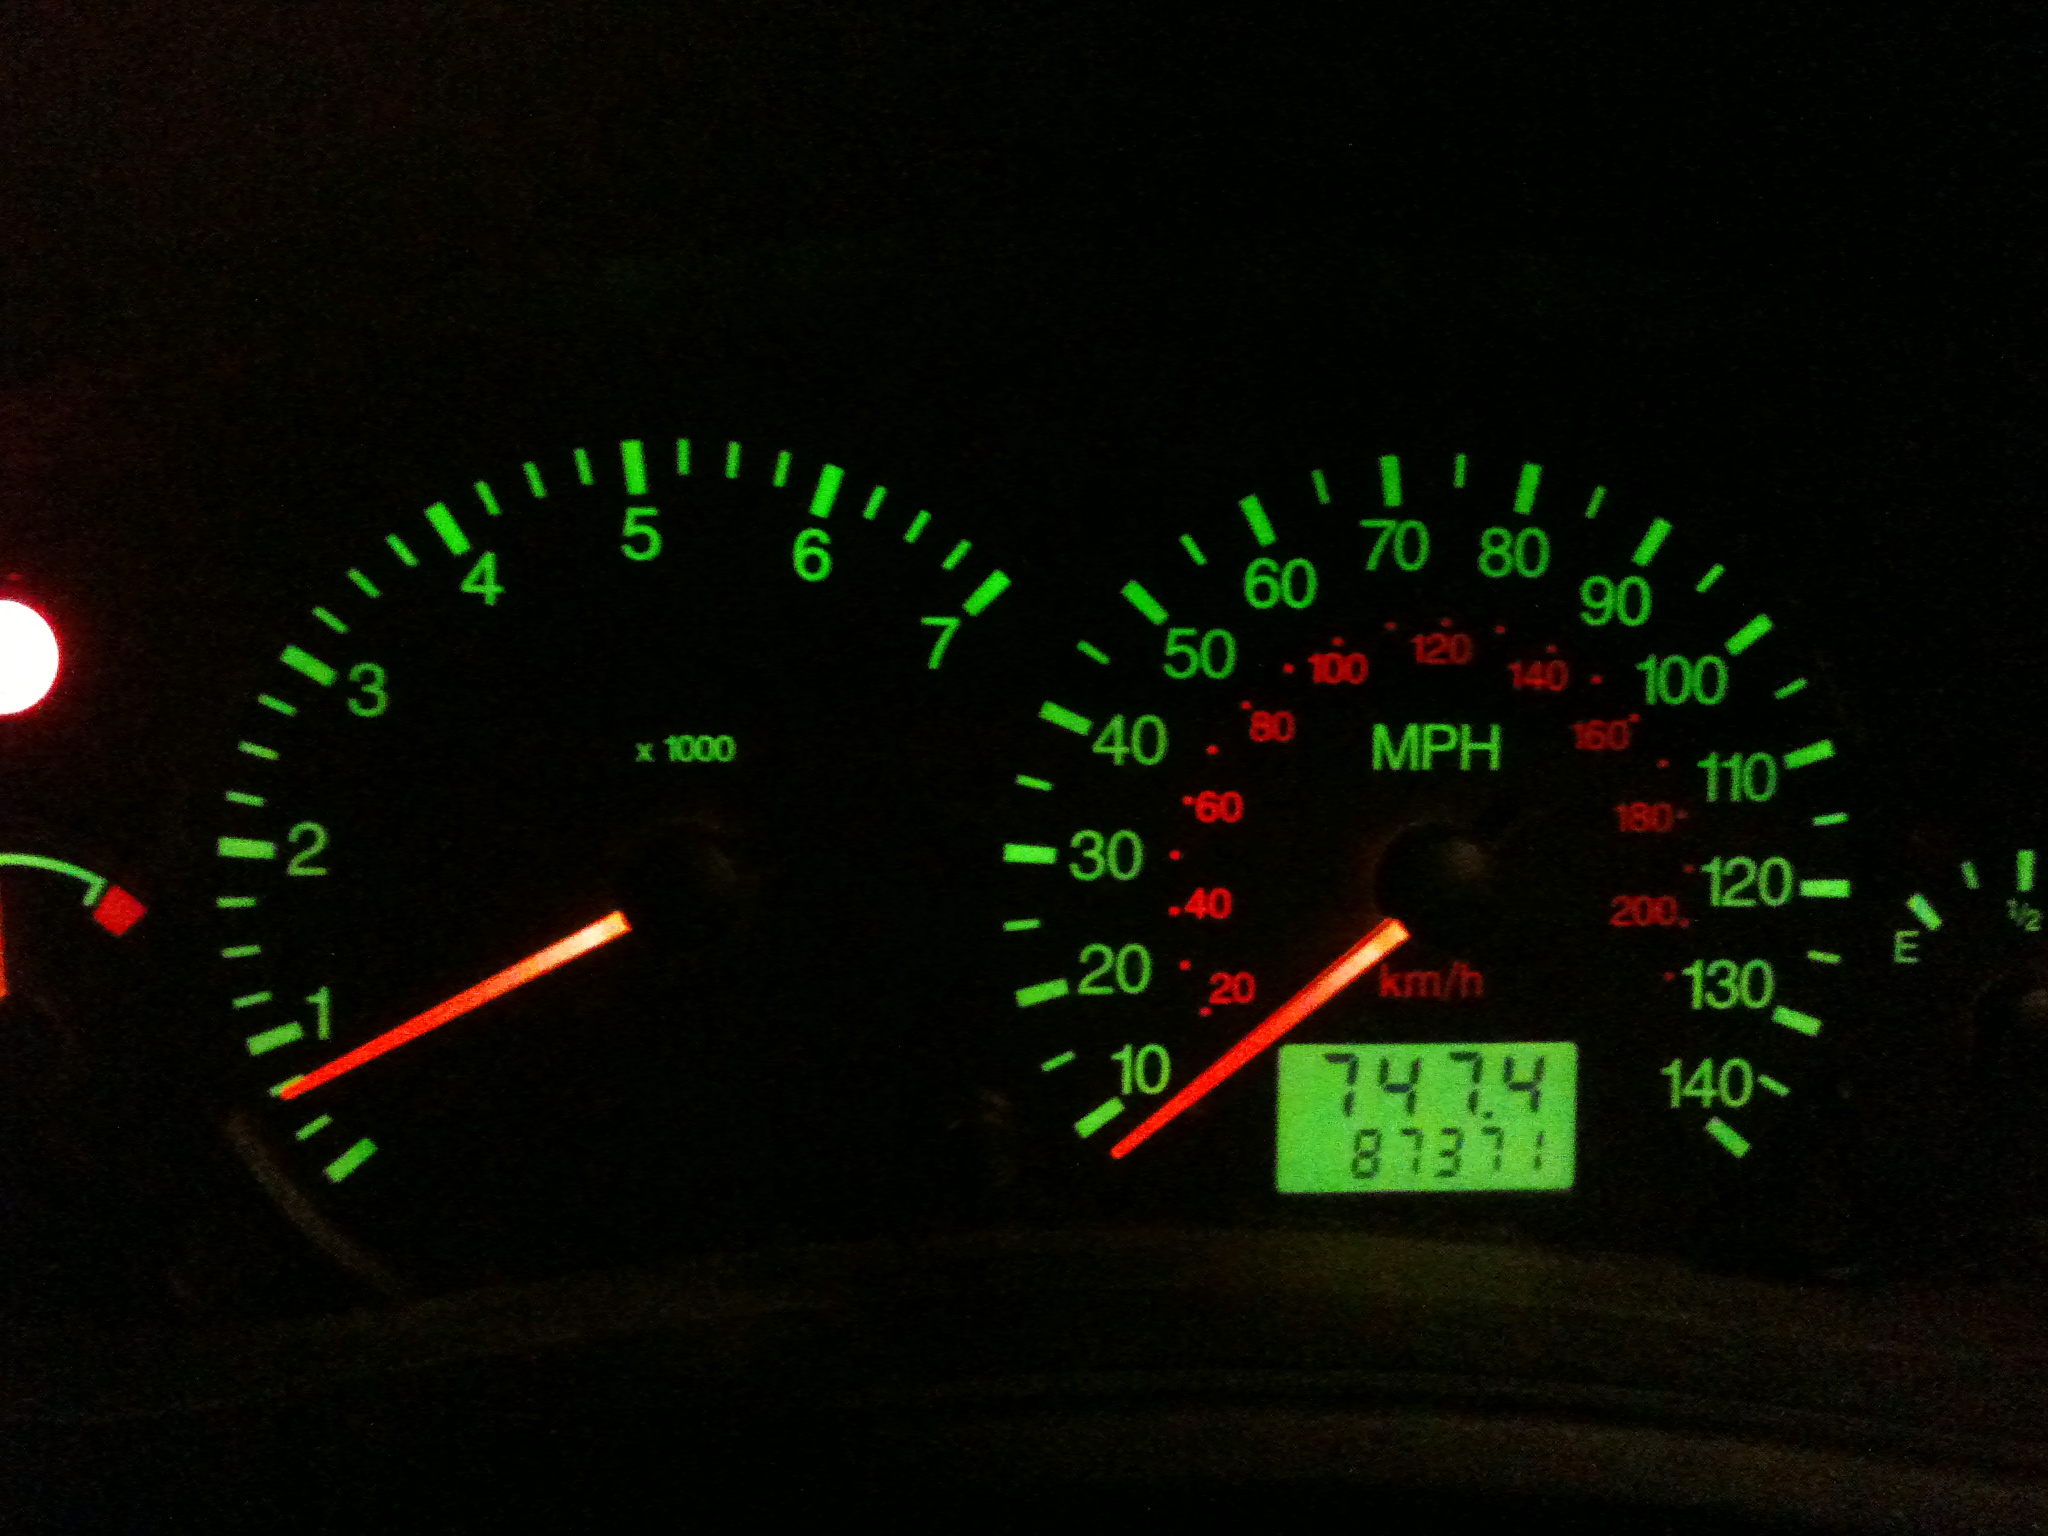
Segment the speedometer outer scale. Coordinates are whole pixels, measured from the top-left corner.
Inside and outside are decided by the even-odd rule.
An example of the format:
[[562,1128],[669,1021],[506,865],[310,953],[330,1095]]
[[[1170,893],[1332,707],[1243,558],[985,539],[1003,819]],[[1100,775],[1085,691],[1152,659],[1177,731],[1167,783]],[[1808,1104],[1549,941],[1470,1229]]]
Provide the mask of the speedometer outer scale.
[[1636,1242],[1668,1233],[1723,1242],[1799,1209],[1798,1170],[1854,1020],[1840,983],[1854,889],[1851,755],[1816,665],[1745,572],[1718,559],[1712,534],[1529,464],[1387,454],[1261,491],[1160,535],[1152,556],[1108,581],[1048,662],[1014,766],[999,912],[1015,1043],[1009,1103],[1038,1176],[1080,1200],[1184,1214],[1529,1226]]

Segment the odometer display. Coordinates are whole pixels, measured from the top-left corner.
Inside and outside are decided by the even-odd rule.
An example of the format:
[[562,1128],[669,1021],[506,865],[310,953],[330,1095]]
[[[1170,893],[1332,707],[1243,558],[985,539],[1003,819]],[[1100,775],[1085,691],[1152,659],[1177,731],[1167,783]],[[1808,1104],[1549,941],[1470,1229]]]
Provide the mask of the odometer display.
[[1479,1042],[1343,1043],[1280,1046],[1278,1055],[1276,1188],[1290,1194],[1440,1191],[1566,1190],[1573,1184],[1577,1109],[1577,1046],[1569,1041],[1506,1043]]

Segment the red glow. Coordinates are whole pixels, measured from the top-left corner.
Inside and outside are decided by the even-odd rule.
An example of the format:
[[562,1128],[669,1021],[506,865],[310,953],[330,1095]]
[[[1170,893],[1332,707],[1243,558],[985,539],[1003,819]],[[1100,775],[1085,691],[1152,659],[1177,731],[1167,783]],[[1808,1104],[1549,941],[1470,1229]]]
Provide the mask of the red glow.
[[5,963],[5,941],[4,914],[0,914],[0,999],[4,999],[7,994],[7,987]]
[[110,885],[93,912],[94,920],[110,933],[118,937],[124,934],[144,916],[147,910],[146,906],[118,885]]
[[1228,1051],[1110,1149],[1113,1158],[1123,1158],[1204,1097],[1405,942],[1411,934],[1397,919],[1389,917],[1376,924],[1368,933]]
[[622,911],[616,911],[518,962],[436,1006],[379,1035],[283,1088],[278,1096],[290,1100],[331,1081],[630,931],[629,924]]
[[18,714],[33,707],[46,697],[56,681],[60,665],[60,650],[54,629],[43,615],[18,600],[0,600],[0,715]]

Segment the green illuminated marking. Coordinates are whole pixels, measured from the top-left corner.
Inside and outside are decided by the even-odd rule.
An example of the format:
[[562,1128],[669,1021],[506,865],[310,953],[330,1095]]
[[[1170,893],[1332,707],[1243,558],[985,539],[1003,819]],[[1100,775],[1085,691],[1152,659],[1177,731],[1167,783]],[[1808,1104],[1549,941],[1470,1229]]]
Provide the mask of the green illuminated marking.
[[350,568],[346,573],[353,584],[367,596],[373,599],[379,598],[382,594],[372,581],[358,569]]
[[1840,825],[1846,823],[1849,819],[1848,813],[1842,812],[1819,814],[1812,818],[1812,825],[1817,827]]
[[1703,594],[1713,587],[1725,572],[1725,566],[1717,562],[1701,577],[1695,588],[1696,593]]
[[279,760],[279,754],[274,750],[262,745],[245,740],[238,743],[238,750],[246,754],[268,761],[275,761]]
[[473,490],[489,516],[496,517],[501,516],[502,512],[491,487],[487,482],[480,480],[473,483]]
[[1255,494],[1241,499],[1240,506],[1255,541],[1262,547],[1270,547],[1276,540],[1277,536],[1272,524],[1259,499]]
[[783,450],[778,453],[776,464],[771,479],[772,485],[776,488],[785,488],[788,482],[792,457],[790,451]]
[[679,437],[676,441],[676,472],[678,476],[687,477],[690,473],[690,439]]
[[[242,995],[231,1000],[231,1007],[238,1010],[270,1003],[273,998],[273,993],[265,991]],[[223,903],[235,898],[222,898]]]
[[1180,544],[1197,566],[1206,566],[1207,561],[1205,556],[1191,535],[1184,534],[1179,537]]
[[1384,455],[1379,458],[1379,466],[1382,485],[1383,504],[1390,509],[1403,506],[1403,499],[1400,463],[1397,455]]
[[886,487],[878,485],[873,490],[864,508],[862,515],[864,520],[875,520],[883,504],[887,493]]
[[1790,1090],[1787,1085],[1767,1074],[1759,1073],[1757,1077],[1758,1084],[1777,1096],[1783,1097],[1789,1095]]
[[1961,871],[1966,887],[1971,890],[1980,889],[1980,880],[1973,861],[1963,861],[1960,866]]
[[983,580],[963,603],[963,610],[970,616],[977,616],[987,609],[1011,584],[1011,579],[1002,570],[996,570]]
[[1125,1106],[1121,1097],[1110,1099],[1075,1122],[1074,1128],[1078,1136],[1084,1139],[1092,1136],[1120,1114]]
[[1015,777],[1015,782],[1018,786],[1040,791],[1050,792],[1054,787],[1051,782],[1034,776],[1020,774]]
[[1632,557],[1633,563],[1639,567],[1647,567],[1662,547],[1672,530],[1672,524],[1661,516],[1654,519],[1642,537]]
[[1035,931],[1041,927],[1041,920],[1034,918],[1006,920],[1003,925],[1003,932],[1014,932]]
[[221,896],[216,898],[216,907],[223,909],[233,909],[252,908],[258,905],[258,898],[250,896]]
[[234,959],[254,957],[261,953],[260,945],[227,946],[219,952],[222,959]]
[[39,869],[68,876],[85,883],[86,889],[82,905],[96,906],[107,886],[107,880],[82,867],[42,855],[9,853],[0,853],[0,865]]
[[1851,881],[1845,878],[1819,878],[1815,879],[1800,879],[1799,884],[1799,893],[1802,898],[1825,899],[1848,899],[1851,894]]
[[931,520],[931,516],[928,511],[920,511],[914,518],[904,534],[904,543],[915,543]]
[[295,1132],[295,1139],[305,1141],[332,1123],[332,1116],[322,1115],[302,1126]]
[[942,563],[942,569],[950,571],[956,568],[964,559],[971,548],[971,541],[961,540],[954,547]]
[[1783,766],[1788,769],[1796,769],[1832,758],[1836,753],[1831,739],[1824,739],[1785,754],[1783,758]]
[[844,477],[844,470],[839,466],[827,463],[821,466],[818,480],[808,510],[811,515],[821,519],[829,517]]
[[273,1097],[281,1097],[285,1091],[303,1079],[304,1074],[297,1074],[269,1087],[267,1091]]
[[536,463],[527,460],[522,467],[532,496],[536,499],[545,499],[547,492],[541,473]]
[[1768,616],[1758,614],[1725,642],[1726,652],[1732,656],[1742,654],[1771,631],[1774,625]]
[[349,632],[349,626],[324,607],[316,606],[311,612],[317,618],[337,633],[345,635]]
[[1808,679],[1801,677],[1785,685],[1774,692],[1774,699],[1784,700],[1804,690],[1808,685]]
[[1454,458],[1453,487],[1460,489],[1465,487],[1467,475],[1467,455],[1463,453],[1457,453]]
[[594,485],[594,476],[588,454],[580,447],[573,450],[573,457],[580,483],[586,486]]
[[289,1022],[247,1037],[245,1043],[250,1056],[260,1056],[277,1049],[301,1041],[304,1037],[304,1030],[299,1023]]
[[1513,509],[1516,514],[1528,516],[1533,510],[1541,473],[1541,465],[1526,462],[1521,468]]
[[471,550],[471,542],[445,503],[436,503],[426,509],[424,515],[451,555],[458,557]]
[[1809,961],[1820,964],[1837,965],[1842,964],[1842,956],[1838,953],[1820,950],[1810,950],[1805,953]]
[[365,1138],[360,1140],[325,1168],[326,1177],[332,1182],[337,1184],[345,1179],[378,1150],[372,1140]]
[[386,544],[402,564],[409,568],[417,568],[420,562],[417,557],[397,534],[386,535]]
[[263,797],[243,792],[233,790],[225,792],[226,802],[260,808],[266,803]]
[[1782,1005],[1774,1008],[1771,1016],[1774,1023],[1809,1037],[1817,1036],[1821,1029],[1821,1020],[1810,1014]]
[[1606,486],[1596,486],[1593,491],[1583,516],[1589,520],[1596,518],[1604,501],[1606,493]]
[[1040,1071],[1049,1072],[1071,1063],[1076,1059],[1076,1053],[1068,1051],[1040,1063]]
[[294,716],[298,713],[297,707],[268,694],[259,694],[257,702],[262,705],[288,717]]
[[644,455],[643,440],[629,439],[620,441],[621,461],[626,493],[632,497],[643,497],[647,495],[647,476]]
[[1121,590],[1121,595],[1148,620],[1155,625],[1165,625],[1168,619],[1168,613],[1139,582],[1133,580],[1127,582]]
[[1080,735],[1088,735],[1092,729],[1091,719],[1047,700],[1041,707],[1039,714],[1040,719]]
[[338,674],[334,668],[314,657],[296,645],[288,645],[280,654],[278,660],[323,687],[331,686]]
[[1020,1009],[1031,1007],[1067,996],[1070,990],[1069,982],[1064,978],[1056,978],[1049,981],[1018,989],[1015,994],[1017,1004]]
[[1015,843],[1006,843],[1003,848],[1003,859],[1005,863],[1035,865],[1052,865],[1057,862],[1058,854],[1056,849],[1050,845],[1038,845]]
[[2016,856],[2016,890],[2021,893],[2030,893],[2035,887],[2035,851],[2030,849],[2020,849]]
[[266,860],[276,858],[276,845],[274,841],[224,836],[217,840],[217,856],[224,858],[255,859]]
[[1080,653],[1099,664],[1110,665],[1110,658],[1098,648],[1086,640],[1077,641],[1077,649]]
[[1320,504],[1328,505],[1331,500],[1324,473],[1318,468],[1310,472],[1312,485]]
[[736,441],[728,441],[725,465],[725,474],[728,479],[736,479],[740,471],[742,454],[741,445]]
[[1942,920],[1936,910],[1923,894],[1916,893],[1908,897],[1905,904],[1910,912],[1930,931],[1939,931],[1942,926]]
[[1750,1147],[1748,1140],[1716,1115],[1707,1121],[1705,1127],[1708,1134],[1733,1156],[1740,1158],[1746,1154]]

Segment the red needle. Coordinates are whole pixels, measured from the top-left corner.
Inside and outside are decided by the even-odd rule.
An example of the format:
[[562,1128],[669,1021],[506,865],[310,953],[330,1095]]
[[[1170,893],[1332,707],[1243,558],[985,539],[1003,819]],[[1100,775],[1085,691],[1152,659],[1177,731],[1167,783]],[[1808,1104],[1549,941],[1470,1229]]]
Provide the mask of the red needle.
[[615,912],[519,961],[436,1006],[383,1033],[278,1090],[278,1097],[291,1100],[336,1078],[630,931],[630,926],[622,911]]
[[1197,1102],[1410,938],[1410,932],[1395,918],[1384,919],[1239,1042],[1111,1148],[1111,1157],[1123,1158]]

